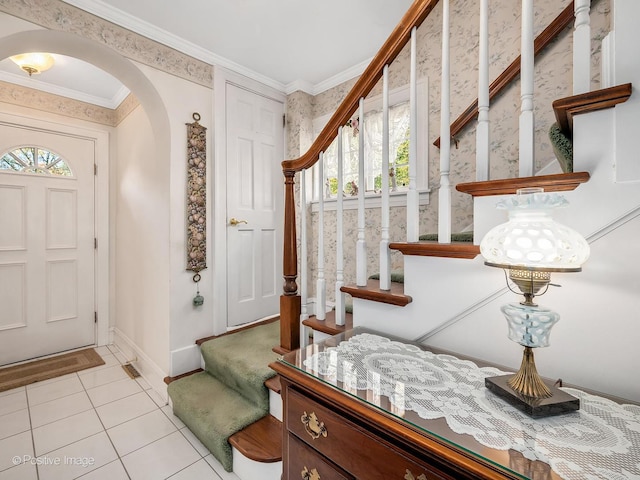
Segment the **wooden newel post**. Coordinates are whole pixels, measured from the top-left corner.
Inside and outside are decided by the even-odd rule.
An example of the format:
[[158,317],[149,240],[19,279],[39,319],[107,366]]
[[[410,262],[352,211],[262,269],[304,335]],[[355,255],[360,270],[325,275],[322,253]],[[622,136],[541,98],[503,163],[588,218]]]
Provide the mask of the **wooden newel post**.
[[300,329],[301,299],[298,294],[297,279],[297,244],[295,220],[294,178],[295,171],[284,170],[285,180],[284,233],[283,270],[284,283],[283,288],[283,294],[280,299],[280,348],[290,351],[300,347]]

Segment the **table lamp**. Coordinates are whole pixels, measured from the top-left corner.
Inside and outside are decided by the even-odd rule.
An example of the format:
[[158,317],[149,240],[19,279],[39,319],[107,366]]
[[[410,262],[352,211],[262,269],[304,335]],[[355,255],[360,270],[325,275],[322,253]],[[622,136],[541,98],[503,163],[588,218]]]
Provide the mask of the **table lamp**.
[[[579,410],[579,400],[554,386],[552,382],[543,380],[538,373],[535,365],[533,349],[548,346],[551,327],[560,319],[558,313],[534,303],[534,297],[545,293],[550,285],[551,273],[560,272],[579,272],[590,251],[588,243],[579,233],[553,220],[552,214],[554,209],[569,204],[563,196],[553,193],[546,193],[540,188],[519,189],[516,194],[498,203],[496,208],[508,210],[508,222],[497,226],[490,230],[481,241],[480,250],[486,265],[504,269],[510,291],[524,295],[524,300],[519,303],[510,303],[500,308],[508,323],[508,338],[523,346],[524,352],[520,369],[516,374],[485,378],[485,384],[488,389],[514,406],[533,417],[541,417]],[[518,292],[511,285],[517,286]]]

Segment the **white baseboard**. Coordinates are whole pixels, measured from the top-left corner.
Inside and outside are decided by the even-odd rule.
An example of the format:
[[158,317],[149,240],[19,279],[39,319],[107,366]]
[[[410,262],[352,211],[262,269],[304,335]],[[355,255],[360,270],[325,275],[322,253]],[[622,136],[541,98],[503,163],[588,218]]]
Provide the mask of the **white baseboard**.
[[153,361],[149,358],[147,354],[128,337],[121,331],[117,328],[113,327],[110,336],[113,340],[113,344],[117,346],[126,358],[136,369],[144,379],[161,397],[166,402],[168,399],[166,384],[164,382],[164,378],[167,374]]
[[174,350],[170,352],[170,371],[169,375],[173,377],[195,370],[202,367],[202,359],[199,345],[194,344],[189,346]]

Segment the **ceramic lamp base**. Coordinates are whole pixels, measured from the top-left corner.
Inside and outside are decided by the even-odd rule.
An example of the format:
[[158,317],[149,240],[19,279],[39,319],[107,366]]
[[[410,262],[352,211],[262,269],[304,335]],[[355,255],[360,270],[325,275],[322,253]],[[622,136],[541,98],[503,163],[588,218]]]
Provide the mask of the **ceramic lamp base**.
[[552,395],[546,398],[536,398],[527,396],[519,393],[512,389],[507,382],[514,376],[511,374],[502,376],[490,377],[485,378],[485,385],[491,392],[500,397],[516,408],[524,412],[534,418],[539,418],[567,413],[579,410],[580,406],[579,399],[554,386],[552,382],[548,381],[543,381],[550,390]]

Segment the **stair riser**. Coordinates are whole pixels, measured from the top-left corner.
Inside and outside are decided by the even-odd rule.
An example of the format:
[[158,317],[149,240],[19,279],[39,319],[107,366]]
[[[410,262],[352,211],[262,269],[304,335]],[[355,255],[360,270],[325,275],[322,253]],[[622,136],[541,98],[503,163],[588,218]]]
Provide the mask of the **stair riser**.
[[262,463],[251,460],[241,454],[234,448],[232,448],[232,452],[234,469],[234,473],[242,480],[280,480],[282,475],[282,461],[271,463]]
[[282,422],[283,416],[282,414],[283,410],[283,406],[282,402],[281,395],[277,393],[270,390],[269,393],[269,413],[277,419]]

